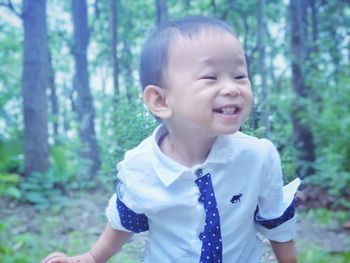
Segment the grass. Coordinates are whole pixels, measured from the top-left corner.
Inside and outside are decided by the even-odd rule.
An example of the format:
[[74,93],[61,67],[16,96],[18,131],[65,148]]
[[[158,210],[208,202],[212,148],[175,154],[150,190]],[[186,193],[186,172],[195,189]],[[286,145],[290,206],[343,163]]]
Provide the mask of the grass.
[[298,255],[298,263],[349,263],[350,261],[350,251],[346,252],[343,252],[335,254],[323,251],[316,247],[311,245],[305,250]]
[[334,226],[344,225],[343,224],[347,221],[349,215],[348,211],[341,210],[335,211],[331,211],[325,208],[312,208],[314,209],[310,209],[305,212],[306,218],[307,218],[316,222],[321,226],[326,228],[330,228]]
[[[97,238],[104,226],[105,222],[103,211],[105,201],[105,197],[91,195],[78,200],[72,201],[70,205],[58,210],[57,209],[42,211],[35,210],[33,207],[15,204],[0,208],[0,262],[13,263],[26,263],[39,262],[48,254],[54,251],[64,251],[71,255],[78,254],[88,250]],[[350,250],[345,252],[335,253],[326,252],[313,244],[307,243],[307,245],[298,250],[298,263],[343,263],[350,262]],[[302,219],[312,220],[322,227],[327,227],[342,223],[346,219],[348,214],[340,211],[335,212],[324,209],[314,209],[301,213],[299,218]],[[120,253],[111,259],[109,263],[138,263],[142,262],[145,241],[142,236],[134,242],[130,242],[125,245]],[[95,200],[101,200],[101,204],[96,205]]]
[[[58,210],[56,206],[54,209],[38,210],[31,206],[15,203],[9,204],[0,204],[0,262],[13,263],[28,263],[39,262],[47,255],[55,251],[62,251],[70,255],[74,255],[82,253],[88,250],[95,241],[103,229],[106,221],[103,211],[105,205],[95,205],[95,199],[104,203],[104,197],[91,195],[80,199],[72,201],[70,204]],[[118,263],[137,263],[142,262],[144,242],[130,242],[125,245],[119,254],[112,258],[109,262]]]
[[[33,232],[13,233],[13,224],[8,218],[6,220],[1,222],[0,227],[0,262],[13,263],[25,263],[40,262],[45,256],[54,251],[64,251],[68,254],[72,255],[81,253],[87,250],[97,237],[93,234],[87,234],[76,231],[73,231],[67,234],[67,237],[62,240],[51,238],[50,237],[53,231],[48,230],[55,225],[47,221],[43,223],[43,230],[39,232]],[[143,248],[141,243],[134,243],[132,242],[125,245],[120,253],[112,258],[109,262],[120,263],[138,263],[142,261],[143,256],[142,254]]]

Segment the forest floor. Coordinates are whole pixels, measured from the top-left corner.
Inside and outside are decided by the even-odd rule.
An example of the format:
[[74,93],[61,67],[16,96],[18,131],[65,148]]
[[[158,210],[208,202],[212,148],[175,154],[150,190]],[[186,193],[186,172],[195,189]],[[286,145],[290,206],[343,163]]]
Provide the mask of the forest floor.
[[[71,254],[82,252],[90,246],[102,231],[106,221],[104,214],[104,208],[108,200],[108,194],[95,193],[95,194],[77,196],[69,199],[69,202],[55,212],[53,207],[44,211],[39,211],[32,206],[7,203],[8,204],[0,203],[0,215],[1,223],[5,225],[5,229],[0,229],[1,247],[7,246],[12,248],[14,252],[22,253],[32,259],[28,261],[12,261],[15,262],[39,262],[42,257],[48,253],[53,251],[62,250]],[[316,218],[320,215],[316,213],[311,216],[305,208],[300,208],[298,219],[298,237],[296,241],[298,254],[302,254],[306,257],[318,257],[317,253],[325,252],[331,254],[344,253],[342,252],[350,253],[350,232],[332,220],[327,222],[327,224],[323,224]],[[142,233],[134,236],[132,240],[125,245],[120,253],[108,262],[119,263],[141,263],[147,243],[147,233]],[[267,240],[263,240],[263,244],[262,263],[269,263],[276,262]],[[23,239],[13,238],[17,236]],[[0,260],[1,258],[1,248],[0,250]],[[306,260],[303,262],[312,262]]]

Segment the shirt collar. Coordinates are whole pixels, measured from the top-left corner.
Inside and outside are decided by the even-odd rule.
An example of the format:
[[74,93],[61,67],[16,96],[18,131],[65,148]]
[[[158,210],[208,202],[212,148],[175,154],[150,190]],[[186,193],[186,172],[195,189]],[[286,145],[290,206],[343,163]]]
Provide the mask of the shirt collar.
[[170,185],[186,172],[192,172],[200,167],[204,167],[212,163],[226,163],[232,159],[234,151],[233,145],[230,137],[236,135],[227,135],[219,136],[213,146],[206,160],[203,164],[198,164],[190,168],[187,167],[179,163],[167,156],[160,150],[159,146],[159,142],[168,132],[164,124],[160,124],[154,131],[152,135],[152,166],[154,171],[159,178],[166,187]]

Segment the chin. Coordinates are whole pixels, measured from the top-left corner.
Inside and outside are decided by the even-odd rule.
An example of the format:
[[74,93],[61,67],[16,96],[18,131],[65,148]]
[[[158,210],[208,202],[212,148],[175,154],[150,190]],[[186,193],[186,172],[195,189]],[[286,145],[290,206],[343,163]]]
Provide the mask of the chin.
[[224,129],[219,129],[221,130],[217,132],[219,132],[219,135],[228,135],[233,134],[238,131],[239,131],[240,127],[240,126],[238,127],[227,127]]

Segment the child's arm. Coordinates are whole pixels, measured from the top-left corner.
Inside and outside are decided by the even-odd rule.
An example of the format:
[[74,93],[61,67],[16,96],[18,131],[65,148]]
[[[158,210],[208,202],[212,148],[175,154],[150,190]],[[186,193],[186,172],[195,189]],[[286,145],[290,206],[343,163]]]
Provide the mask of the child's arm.
[[271,240],[270,242],[277,260],[278,262],[279,263],[296,263],[297,261],[296,256],[296,252],[293,240],[286,242],[283,243],[274,241]]
[[81,255],[70,257],[64,254],[60,253],[55,253],[51,254],[43,260],[43,263],[74,263],[78,262],[83,263],[103,263],[110,259],[114,254],[118,252],[124,243],[130,239],[133,233],[129,232],[121,231],[113,229],[109,223],[107,225],[97,241],[92,247],[89,252]]

